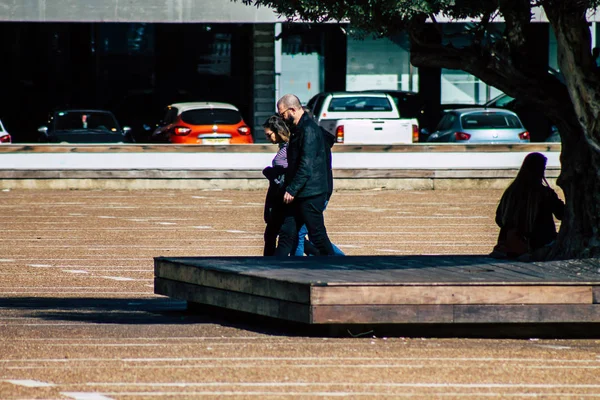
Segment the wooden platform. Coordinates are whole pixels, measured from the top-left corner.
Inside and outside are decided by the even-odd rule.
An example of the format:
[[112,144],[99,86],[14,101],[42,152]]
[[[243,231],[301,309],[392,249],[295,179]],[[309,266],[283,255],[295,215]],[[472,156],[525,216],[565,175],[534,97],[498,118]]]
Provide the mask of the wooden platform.
[[600,323],[600,259],[592,259],[531,263],[497,260],[482,256],[352,256],[348,257],[292,257],[285,259],[265,257],[155,257],[155,293],[182,300],[308,324],[401,324],[446,323],[450,324],[495,323]]

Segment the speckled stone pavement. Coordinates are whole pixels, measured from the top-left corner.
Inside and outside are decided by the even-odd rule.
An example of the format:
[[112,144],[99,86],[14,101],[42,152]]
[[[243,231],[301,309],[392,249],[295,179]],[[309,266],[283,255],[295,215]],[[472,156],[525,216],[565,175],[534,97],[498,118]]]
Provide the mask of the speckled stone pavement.
[[[229,398],[458,398],[571,398],[600,397],[600,340],[482,339],[436,338],[436,331],[422,337],[399,334],[387,337],[357,328],[344,336],[318,335],[287,324],[201,311],[186,311],[184,303],[153,294],[153,256],[261,255],[262,245],[262,204],[265,193],[258,191],[29,191],[0,191],[0,276],[0,399],[82,399]],[[498,233],[492,218],[501,191],[336,191],[325,216],[331,239],[349,255],[391,254],[488,254]]]

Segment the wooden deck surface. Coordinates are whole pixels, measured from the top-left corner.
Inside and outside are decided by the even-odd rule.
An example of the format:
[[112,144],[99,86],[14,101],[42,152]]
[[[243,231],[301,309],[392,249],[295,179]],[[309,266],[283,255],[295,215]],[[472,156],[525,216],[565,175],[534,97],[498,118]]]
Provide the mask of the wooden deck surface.
[[160,257],[155,259],[155,292],[183,300],[278,318],[315,324],[328,323],[413,323],[434,322],[439,323],[600,322],[600,260],[592,259],[529,263],[492,259],[485,256],[374,256],[289,258],[285,259],[258,257]]

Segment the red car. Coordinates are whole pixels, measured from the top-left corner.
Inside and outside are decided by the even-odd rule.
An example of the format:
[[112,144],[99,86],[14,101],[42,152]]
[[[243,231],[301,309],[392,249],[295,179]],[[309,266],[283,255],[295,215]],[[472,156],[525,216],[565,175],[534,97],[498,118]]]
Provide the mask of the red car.
[[6,131],[1,121],[0,122],[0,143],[5,143],[10,144],[11,142],[11,138],[10,134]]
[[243,119],[238,109],[234,106],[227,103],[205,102],[175,103],[167,107],[165,115],[159,126],[153,133],[153,137],[156,141],[183,144],[252,144],[253,140],[250,129]]

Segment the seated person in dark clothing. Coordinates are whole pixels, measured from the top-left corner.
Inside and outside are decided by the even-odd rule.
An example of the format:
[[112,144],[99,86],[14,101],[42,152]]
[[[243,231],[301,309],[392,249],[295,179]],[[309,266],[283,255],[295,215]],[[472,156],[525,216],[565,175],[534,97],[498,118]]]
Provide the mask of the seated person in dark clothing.
[[490,256],[497,258],[518,258],[525,260],[531,259],[532,253],[537,258],[543,257],[556,238],[557,234],[554,217],[561,220],[564,212],[564,203],[549,186],[544,176],[547,158],[540,153],[530,153],[525,158],[516,178],[506,190],[503,195],[497,208],[495,221],[500,228],[498,242]]

